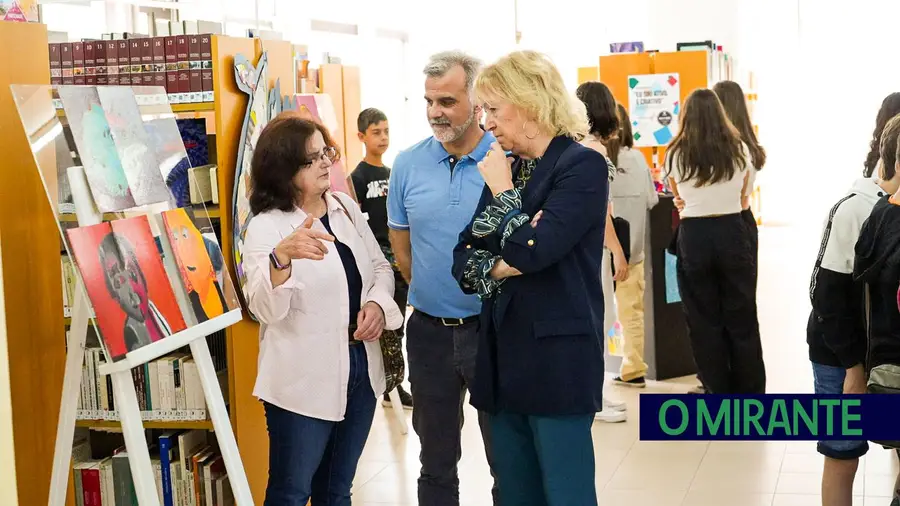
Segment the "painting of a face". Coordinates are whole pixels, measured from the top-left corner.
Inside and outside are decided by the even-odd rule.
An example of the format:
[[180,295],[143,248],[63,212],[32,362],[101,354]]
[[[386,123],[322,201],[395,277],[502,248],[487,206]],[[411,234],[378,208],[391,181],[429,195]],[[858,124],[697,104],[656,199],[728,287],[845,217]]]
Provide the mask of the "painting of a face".
[[117,254],[103,250],[101,255],[103,268],[108,280],[108,286],[113,296],[119,303],[123,310],[131,317],[139,321],[143,321],[149,305],[148,290],[143,276],[135,259],[124,263]]
[[202,236],[183,209],[179,209],[172,211],[166,211],[164,215],[167,230],[171,239],[172,246],[188,291],[196,293],[207,317],[212,318],[223,313],[224,308],[216,286],[216,275]]

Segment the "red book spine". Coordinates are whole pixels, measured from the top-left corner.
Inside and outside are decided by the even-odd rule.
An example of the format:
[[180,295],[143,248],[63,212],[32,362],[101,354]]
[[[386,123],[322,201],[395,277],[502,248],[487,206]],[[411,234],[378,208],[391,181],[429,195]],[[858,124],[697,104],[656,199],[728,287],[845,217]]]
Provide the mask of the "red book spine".
[[200,102],[202,97],[202,68],[200,35],[188,35],[189,51],[190,85],[191,102]]
[[62,85],[62,64],[60,50],[60,43],[49,43],[49,59],[50,65],[51,85]]
[[107,66],[107,46],[105,41],[96,41],[95,46],[95,64],[96,84],[100,86],[108,85]]
[[178,103],[178,79],[177,62],[178,64],[176,36],[169,36],[164,39],[165,51],[165,65],[166,87],[170,103]]
[[[98,468],[92,468],[83,470],[82,478],[83,492],[85,500],[85,506],[102,506],[101,495],[100,476],[100,472]],[[91,502],[87,502],[89,498]]]
[[88,41],[84,43],[85,63],[85,67],[86,85],[97,85],[96,74],[96,52],[95,47],[96,45],[94,41]]
[[121,40],[117,42],[117,49],[118,69],[120,85],[131,86],[131,78],[130,49],[129,41],[125,40]]
[[143,38],[138,40],[140,40],[141,51],[140,53],[142,84],[144,86],[152,86],[154,82],[153,53],[153,46],[151,38]]
[[130,39],[126,42],[128,43],[130,78],[130,86],[142,86],[141,44],[139,39]]
[[190,75],[189,48],[188,37],[184,35],[176,36],[176,54],[177,58],[178,86],[179,102],[184,103],[189,102],[190,89]]
[[118,58],[117,48],[118,46],[117,42],[113,41],[105,41],[107,63],[106,72],[109,85],[119,85]]
[[72,50],[73,43],[60,43],[60,52],[62,76],[63,84],[68,85],[74,84],[74,72],[73,63],[74,65]]
[[74,42],[72,45],[73,68],[74,82],[75,85],[86,85],[85,72],[85,61],[84,42]]
[[211,42],[212,34],[202,34],[200,37],[201,78],[203,95],[203,102],[211,102],[214,100],[213,87],[213,74],[212,67]]
[[152,40],[152,52],[153,72],[154,80],[153,85],[165,88],[166,86],[165,59],[165,37],[154,37]]

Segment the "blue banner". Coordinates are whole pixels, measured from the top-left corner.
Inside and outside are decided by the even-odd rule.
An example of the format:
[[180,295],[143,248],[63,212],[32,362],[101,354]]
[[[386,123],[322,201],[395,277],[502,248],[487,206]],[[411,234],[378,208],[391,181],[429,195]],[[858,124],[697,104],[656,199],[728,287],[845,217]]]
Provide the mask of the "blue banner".
[[641,394],[640,399],[640,439],[651,441],[692,440],[788,440],[795,441],[840,440],[900,441],[900,395],[869,394],[853,395],[772,394],[764,395],[702,395],[680,394]]

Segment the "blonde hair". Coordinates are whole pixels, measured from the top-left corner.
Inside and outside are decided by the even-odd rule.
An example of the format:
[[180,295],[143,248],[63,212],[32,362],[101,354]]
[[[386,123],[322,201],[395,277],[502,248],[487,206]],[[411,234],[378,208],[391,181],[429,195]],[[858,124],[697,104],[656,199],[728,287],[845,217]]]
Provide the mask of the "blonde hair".
[[567,92],[561,75],[555,65],[546,55],[533,51],[515,51],[501,58],[495,63],[484,68],[475,80],[475,93],[481,99],[498,98],[523,110],[543,131],[555,135],[564,135],[579,141],[586,136],[589,129],[585,105]]

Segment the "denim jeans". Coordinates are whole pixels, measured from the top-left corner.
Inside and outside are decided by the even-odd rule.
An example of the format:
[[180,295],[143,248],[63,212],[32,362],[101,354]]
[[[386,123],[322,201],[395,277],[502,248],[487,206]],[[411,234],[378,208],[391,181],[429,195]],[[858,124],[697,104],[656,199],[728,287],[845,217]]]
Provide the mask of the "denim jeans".
[[[812,366],[814,378],[814,393],[823,395],[834,394],[842,394],[846,372],[844,367],[824,365],[813,362]],[[827,457],[838,460],[856,460],[866,454],[869,448],[868,442],[864,440],[825,440],[818,442],[817,447],[818,452]]]
[[[418,501],[421,506],[459,506],[459,488],[458,465],[462,454],[461,431],[464,421],[463,411],[466,391],[474,375],[479,327],[477,323],[458,326],[445,326],[415,311],[411,314],[407,327],[407,345],[411,391],[414,400],[413,427],[419,437],[421,445],[421,472],[418,482]],[[488,462],[492,464],[490,426],[487,414],[479,413],[479,421]],[[492,499],[494,505],[498,504],[496,479]],[[492,504],[485,498],[480,500],[479,504]]]
[[288,411],[268,403],[264,403],[270,442],[269,477],[264,506],[305,506],[310,499],[315,506],[350,506],[352,482],[373,421],[376,404],[376,398],[370,382],[365,346],[349,345],[350,365],[346,414],[343,421],[335,422],[312,418]]

